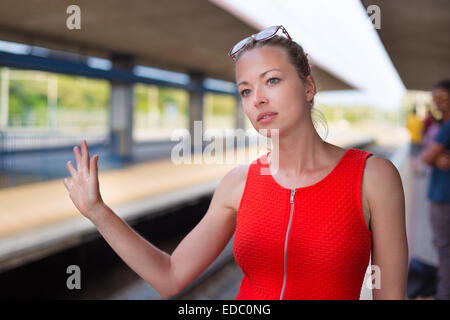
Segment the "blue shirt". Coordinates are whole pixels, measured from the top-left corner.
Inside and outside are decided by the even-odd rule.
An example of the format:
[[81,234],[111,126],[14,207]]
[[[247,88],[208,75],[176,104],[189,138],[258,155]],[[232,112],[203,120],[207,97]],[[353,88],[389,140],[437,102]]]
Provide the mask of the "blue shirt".
[[[439,202],[450,203],[450,170],[443,171],[433,166],[432,169],[431,177],[428,189],[428,196],[429,200],[435,202]],[[450,150],[450,121],[445,122],[447,123],[442,124],[434,140],[435,141],[443,145],[447,151]]]

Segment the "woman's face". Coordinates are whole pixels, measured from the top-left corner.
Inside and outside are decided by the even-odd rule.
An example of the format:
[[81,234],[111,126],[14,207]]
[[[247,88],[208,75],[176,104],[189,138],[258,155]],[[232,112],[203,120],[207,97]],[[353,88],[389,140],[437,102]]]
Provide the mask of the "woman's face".
[[254,48],[242,54],[236,64],[236,81],[245,112],[254,127],[259,133],[261,129],[267,129],[267,137],[271,136],[270,129],[279,129],[279,135],[300,124],[306,113],[310,113],[309,102],[313,99],[315,89],[311,75],[305,86],[299,77],[294,66],[289,61],[287,52],[282,48],[271,46],[266,46],[259,48]]

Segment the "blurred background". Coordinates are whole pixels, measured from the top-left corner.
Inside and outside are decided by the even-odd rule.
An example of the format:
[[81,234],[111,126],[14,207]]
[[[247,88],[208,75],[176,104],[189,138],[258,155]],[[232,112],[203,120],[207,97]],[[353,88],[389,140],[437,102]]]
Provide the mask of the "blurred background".
[[[202,130],[218,129],[225,135],[232,129],[244,129],[256,135],[243,111],[234,81],[234,66],[226,52],[238,41],[271,25],[282,24],[307,53],[318,89],[313,113],[316,129],[325,140],[346,148],[360,148],[391,160],[400,172],[405,193],[410,260],[415,276],[409,280],[408,299],[435,295],[438,259],[428,215],[427,191],[431,169],[411,154],[411,137],[420,131],[419,142],[426,136],[422,127],[406,125],[414,109],[420,124],[431,116],[437,123],[443,114],[432,100],[432,85],[449,75],[449,2],[444,0],[342,1],[291,1],[183,0],[79,1],[52,0],[30,1],[0,0],[0,298],[123,299],[162,299],[157,292],[127,267],[73,205],[61,180],[69,175],[66,165],[68,160],[74,161],[72,148],[86,138],[91,155],[98,154],[100,187],[104,201],[147,239],[169,253],[198,222],[206,211],[217,183],[235,165],[175,165],[170,161],[171,151],[178,142],[171,139],[175,130],[184,129],[193,136],[195,121],[202,121]],[[221,255],[200,277],[173,299],[232,299],[237,294],[242,274],[232,257],[232,239]],[[68,265],[79,265],[82,276],[82,289],[67,289]],[[362,287],[361,299],[371,299],[370,289]]]

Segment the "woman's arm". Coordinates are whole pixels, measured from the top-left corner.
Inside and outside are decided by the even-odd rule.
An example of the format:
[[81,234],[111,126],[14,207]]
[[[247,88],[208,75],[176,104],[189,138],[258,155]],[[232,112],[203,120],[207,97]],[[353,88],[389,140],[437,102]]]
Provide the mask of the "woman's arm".
[[140,276],[164,297],[167,298],[177,293],[204,271],[207,267],[221,252],[233,234],[235,225],[235,218],[233,214],[234,204],[239,186],[243,180],[243,166],[231,170],[222,180],[216,190],[207,213],[199,223],[183,240],[171,255],[160,250],[138,234],[119,217],[102,201],[99,191],[97,162],[98,156],[94,156],[90,161],[86,142],[83,140],[81,147],[81,154],[75,146],[74,151],[78,169],[77,171],[69,161],[67,165],[73,179],[73,184],[64,179],[64,183],[73,202],[80,212],[92,222],[104,238],[117,254]]
[[373,300],[390,299],[405,299],[408,262],[408,247],[406,233],[404,192],[401,179],[397,169],[389,160],[379,157],[373,156],[368,158],[366,163],[365,178],[367,182],[364,186],[369,204],[371,217],[370,220],[372,231],[372,264],[378,266],[380,271],[380,288],[372,288]]
[[177,293],[183,289],[203,272],[217,257],[223,250],[231,238],[235,230],[236,224],[236,214],[242,195],[248,171],[248,165],[241,165],[228,172],[219,184],[214,194],[207,212],[203,218],[198,224],[181,242],[174,251],[171,256],[172,270],[177,289]]
[[104,203],[102,207],[97,209],[93,215],[91,221],[105,240],[127,265],[143,279],[147,282],[163,297],[167,298],[173,295],[174,286],[171,271],[170,255],[154,246],[135,231],[124,221],[118,216]]

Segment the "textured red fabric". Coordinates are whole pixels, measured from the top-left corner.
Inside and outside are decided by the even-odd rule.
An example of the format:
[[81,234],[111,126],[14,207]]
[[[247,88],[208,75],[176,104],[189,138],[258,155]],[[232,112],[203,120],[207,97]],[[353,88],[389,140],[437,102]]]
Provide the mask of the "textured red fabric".
[[[295,189],[294,206],[291,216],[290,190],[279,185],[270,174],[261,174],[261,169],[268,170],[267,154],[252,162],[249,168],[246,183],[237,215],[237,222],[233,245],[235,259],[244,274],[236,299],[258,300],[293,299],[301,300],[359,299],[362,285],[369,261],[372,242],[371,232],[367,227],[363,218],[361,194],[361,184],[365,161],[372,153],[357,149],[349,148],[327,177],[312,185]],[[287,249],[285,254],[285,240],[288,233]],[[285,283],[282,297],[283,281]]]

